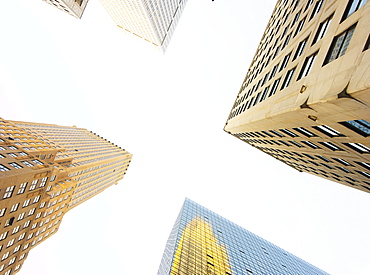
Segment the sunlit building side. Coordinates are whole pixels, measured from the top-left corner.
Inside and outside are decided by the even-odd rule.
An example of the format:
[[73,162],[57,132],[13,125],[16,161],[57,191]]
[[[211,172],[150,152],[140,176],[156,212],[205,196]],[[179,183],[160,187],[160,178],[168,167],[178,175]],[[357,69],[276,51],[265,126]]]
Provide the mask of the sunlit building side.
[[170,40],[177,25],[184,8],[186,4],[187,0],[99,0],[103,5],[117,26],[123,31],[131,34],[146,41],[156,48],[163,52],[167,49]]
[[190,200],[186,199],[173,228],[167,243],[159,269],[158,275],[188,275],[193,274],[206,275],[210,274],[237,275],[260,274],[274,274],[278,275],[285,274],[316,275],[323,275],[327,273],[306,262],[286,251],[263,239],[213,212]]
[[123,178],[131,160],[131,154],[101,137],[83,128],[25,122],[9,121],[0,119],[0,274],[10,275],[19,271],[30,250],[57,232],[65,213],[113,185]]
[[42,1],[46,2],[62,11],[63,11],[75,17],[80,19],[82,16],[87,4],[89,0],[44,0]]
[[369,2],[365,0],[308,0],[302,1],[282,0],[277,3],[228,118],[224,130],[245,142],[298,170],[306,172],[370,193],[370,77],[370,52],[369,48],[370,12]]

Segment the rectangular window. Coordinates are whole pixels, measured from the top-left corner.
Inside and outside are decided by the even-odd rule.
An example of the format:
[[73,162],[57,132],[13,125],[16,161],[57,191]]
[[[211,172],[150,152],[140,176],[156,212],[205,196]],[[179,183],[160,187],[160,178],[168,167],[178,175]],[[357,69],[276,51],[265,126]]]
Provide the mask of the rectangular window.
[[370,163],[360,162],[358,162],[356,161],[357,164],[369,170],[370,170]]
[[369,35],[364,47],[363,51],[365,51],[369,49],[370,45],[370,35]]
[[5,158],[5,156],[1,154],[0,153],[0,158]]
[[314,44],[322,38],[324,37],[327,31],[333,17],[333,14],[330,16],[325,20],[321,23],[320,24],[318,29],[315,35],[314,39],[312,43],[312,45]]
[[276,79],[273,84],[270,91],[269,96],[269,97],[275,94],[277,90],[278,86],[280,82],[280,80],[281,78],[277,79]]
[[347,49],[354,32],[356,27],[356,23],[349,28],[347,30],[336,36],[334,38],[330,47],[324,63],[323,65],[325,65],[340,57],[344,55]]
[[343,150],[331,142],[318,142],[321,144],[333,151],[341,151]]
[[307,17],[304,17],[303,19],[299,21],[298,25],[294,34],[294,37],[301,31],[304,25],[305,21]]
[[9,146],[8,148],[12,150],[17,150],[17,147],[13,146]]
[[361,120],[354,120],[350,121],[340,122],[339,123],[348,128],[365,137],[370,136],[370,122],[367,121],[363,119],[359,119]]
[[286,75],[282,85],[280,89],[281,90],[285,89],[286,88],[290,85],[291,80],[294,74],[296,67],[294,67],[294,68],[288,71]]
[[29,189],[29,191],[31,191],[35,189],[37,185],[38,181],[37,179],[35,180],[33,180]]
[[261,97],[260,102],[264,100],[265,100],[266,97],[268,93],[270,86],[269,86],[265,88]]
[[11,157],[16,157],[18,156],[14,153],[8,153],[7,155]]
[[11,197],[14,190],[15,186],[9,186],[11,187],[7,187],[5,192],[3,198],[4,199]]
[[16,169],[19,169],[24,168],[22,166],[14,162],[8,164],[10,165],[10,166]]
[[40,161],[35,159],[36,160],[33,160],[31,161],[37,165],[42,165],[44,164]]
[[24,213],[22,213],[19,215],[17,220],[19,221],[23,219],[25,215],[25,211]]
[[314,149],[320,149],[320,147],[313,143],[309,141],[302,141],[302,143],[303,143]]
[[342,134],[338,131],[326,125],[321,125],[319,126],[313,126],[313,128],[321,132],[330,137],[334,137],[345,136]]
[[301,79],[302,78],[306,77],[310,72],[317,56],[318,52],[318,51],[313,54],[307,57],[306,58],[304,62],[298,77],[297,80],[297,81]]
[[343,21],[359,9],[368,1],[366,0],[350,0],[347,5],[346,9],[343,15],[342,20]]
[[28,183],[26,181],[24,184],[23,182],[20,186],[17,194],[21,194],[25,192],[26,187]]
[[323,0],[318,0],[316,3],[312,13],[310,17],[310,20],[320,11],[323,3]]
[[27,153],[23,152],[19,152],[20,155],[23,156],[27,156]]
[[18,207],[19,207],[19,203],[12,205],[11,210],[10,208],[10,213],[13,212],[17,211]]
[[44,187],[48,178],[49,177],[46,177],[42,178],[42,179],[40,183],[39,187]]
[[316,135],[306,129],[302,127],[297,127],[299,128],[292,128],[296,131],[297,131],[302,134],[306,136],[307,137],[312,137],[316,136]]
[[6,212],[6,209],[8,208],[3,208],[1,209],[0,210],[0,217],[4,216]]
[[5,166],[1,164],[0,165],[0,171],[9,171],[10,169]]
[[281,47],[281,50],[283,50],[288,44],[292,35],[292,33],[291,33],[289,34],[288,34],[284,42]]
[[362,154],[365,153],[370,153],[370,148],[369,148],[364,145],[360,143],[343,143],[343,144],[352,149]]
[[294,55],[293,60],[294,60],[301,55],[302,55],[303,52],[307,43],[308,39],[308,37],[307,37],[299,43],[296,51]]
[[28,167],[30,167],[35,166],[33,164],[27,161],[21,161],[21,163]]
[[279,72],[283,70],[287,65],[291,55],[291,52],[285,56],[282,62],[280,67]]
[[31,199],[27,199],[29,200],[24,201],[22,208],[23,206],[23,208],[28,206],[30,203]]
[[2,146],[0,146],[0,150],[7,150]]
[[6,239],[8,232],[5,232],[1,234],[0,237],[0,241]]

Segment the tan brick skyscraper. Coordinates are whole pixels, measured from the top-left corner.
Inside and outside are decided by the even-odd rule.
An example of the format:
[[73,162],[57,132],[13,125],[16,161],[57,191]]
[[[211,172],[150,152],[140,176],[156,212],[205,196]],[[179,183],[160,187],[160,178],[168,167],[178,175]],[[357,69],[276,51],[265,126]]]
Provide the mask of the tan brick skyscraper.
[[277,3],[227,121],[225,131],[298,170],[317,175],[366,192],[370,192],[370,67],[369,33],[370,27],[370,3],[365,0],[308,0],[302,1],[282,0]]
[[87,130],[82,128],[24,122],[8,121],[0,119],[0,274],[10,275],[19,271],[28,253],[32,248],[52,235],[57,231],[65,213],[113,185],[122,179],[128,168],[132,155],[123,149]]

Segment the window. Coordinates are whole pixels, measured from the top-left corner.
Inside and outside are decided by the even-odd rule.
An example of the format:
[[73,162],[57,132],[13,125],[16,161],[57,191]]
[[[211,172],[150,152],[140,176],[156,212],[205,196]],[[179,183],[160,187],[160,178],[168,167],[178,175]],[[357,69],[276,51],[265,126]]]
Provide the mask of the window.
[[337,36],[335,36],[331,45],[329,49],[329,51],[326,57],[324,64],[325,65],[338,58],[344,55],[347,49],[351,39],[356,27],[356,23],[349,28],[345,31]]
[[39,186],[40,187],[44,187],[48,178],[49,177],[44,177],[44,179],[43,177]]
[[370,163],[361,162],[357,162],[356,160],[356,163],[365,168],[369,170],[370,170]]
[[15,262],[16,258],[17,257],[13,257],[9,262],[8,266],[9,265],[11,265]]
[[15,186],[9,186],[11,187],[7,187],[5,192],[3,198],[4,199],[11,197],[14,190]]
[[6,272],[5,273],[4,275],[10,275],[12,270],[11,269]]
[[366,0],[350,0],[347,5],[346,9],[343,15],[342,20],[343,21],[360,8],[368,1]]
[[291,56],[291,52],[285,56],[282,62],[280,67],[279,72],[283,70],[287,65],[290,57]]
[[27,153],[23,152],[19,152],[20,155],[23,156],[27,156]]
[[279,64],[278,64],[274,66],[272,70],[270,75],[269,80],[273,78],[275,75],[277,71]]
[[5,158],[5,156],[1,154],[0,153],[0,158]]
[[296,67],[294,67],[294,68],[288,71],[286,75],[282,85],[280,89],[281,90],[282,90],[288,87],[294,74]]
[[10,212],[14,212],[17,211],[19,204],[19,203],[12,205],[11,210],[10,208]]
[[1,164],[0,165],[0,171],[9,171],[10,169]]
[[296,51],[294,55],[293,60],[294,60],[301,55],[302,55],[303,52],[307,43],[308,39],[308,37],[307,37],[299,43]]
[[306,129],[302,127],[297,127],[299,128],[292,128],[296,131],[308,137],[312,137],[316,136],[316,135]]
[[321,125],[319,126],[313,126],[313,128],[321,132],[330,137],[334,137],[345,136],[342,134],[338,131],[326,125]]
[[56,177],[56,175],[53,175],[50,180],[50,182],[54,181]]
[[343,150],[334,144],[330,142],[319,142],[319,143],[332,150],[333,151],[341,151]]
[[314,149],[319,149],[320,147],[313,143],[309,141],[302,141],[302,143],[303,143],[310,147]]
[[16,228],[15,226],[12,232],[12,234],[14,234],[18,232],[20,228],[20,226],[19,224]]
[[17,220],[19,221],[23,219],[25,215],[25,211],[24,213],[22,213],[19,215]]
[[28,167],[30,167],[34,166],[34,165],[27,161],[21,161],[21,163]]
[[9,164],[9,165],[16,169],[19,169],[24,168],[22,166],[14,162],[10,163]]
[[8,156],[12,157],[16,157],[18,156],[14,153],[8,153]]
[[6,239],[8,232],[5,232],[0,235],[0,240],[2,240]]
[[365,153],[370,153],[370,148],[369,148],[364,145],[360,143],[343,143],[343,144],[352,149],[362,154]]
[[23,208],[28,206],[30,203],[31,199],[27,199],[29,200],[25,200],[22,207],[23,207]]
[[37,179],[35,180],[33,180],[29,189],[29,191],[31,191],[35,189],[38,181]]
[[13,239],[9,241],[7,245],[7,247],[9,247],[13,245],[15,240],[16,239]]
[[27,228],[30,224],[30,220],[27,221],[27,223],[26,221],[24,225],[23,228]]
[[339,122],[339,123],[348,128],[365,137],[370,136],[370,122],[367,121],[363,119],[361,119],[359,120],[347,121],[343,122]]
[[273,84],[270,91],[269,96],[269,97],[275,94],[277,90],[278,86],[280,82],[280,80],[281,78],[277,79],[276,79]]
[[4,216],[7,208],[2,208],[4,209],[0,209],[0,217]]
[[25,192],[26,187],[28,183],[26,181],[24,184],[23,182],[20,186],[17,194],[21,194]]
[[363,51],[365,51],[369,49],[370,45],[370,35],[369,35],[364,47]]
[[323,0],[318,0],[316,3],[312,13],[310,17],[310,20],[319,12],[322,6],[323,2]]
[[305,77],[309,74],[317,56],[318,52],[318,51],[313,54],[307,57],[306,58],[304,62],[298,77],[297,80],[301,80],[300,79]]
[[288,34],[284,42],[281,47],[281,51],[282,50],[286,47],[284,46],[287,46],[290,40],[292,33],[291,33],[289,34]]
[[266,97],[269,90],[270,86],[269,86],[265,88],[263,92],[261,97],[260,102],[264,100],[265,100]]
[[41,161],[37,160],[33,160],[31,161],[37,165],[43,165],[43,163]]
[[13,217],[9,219],[5,222],[4,228],[5,227],[12,225],[14,221],[14,217]]
[[9,251],[2,256],[2,260],[4,260],[8,258],[10,252]]
[[35,212],[36,208],[33,208],[29,211],[28,216],[29,216],[33,215]]
[[306,17],[303,18],[303,19],[299,21],[298,25],[294,34],[295,37],[302,29],[306,19]]
[[370,178],[370,174],[366,172],[356,170],[356,172],[362,175],[367,178]]
[[323,37],[324,37],[327,31],[333,17],[333,14],[321,23],[320,24],[318,29],[315,35],[314,39],[312,43],[312,45],[316,43],[318,41]]
[[7,150],[2,146],[0,146],[0,150]]

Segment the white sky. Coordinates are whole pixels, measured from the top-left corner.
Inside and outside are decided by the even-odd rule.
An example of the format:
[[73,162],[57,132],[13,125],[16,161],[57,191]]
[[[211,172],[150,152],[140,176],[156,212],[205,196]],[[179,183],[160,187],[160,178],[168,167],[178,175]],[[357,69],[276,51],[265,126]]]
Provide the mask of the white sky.
[[4,119],[72,125],[87,128],[131,152],[134,156],[126,177],[120,183],[66,214],[57,234],[31,251],[19,275],[69,275],[94,274],[156,275],[168,236],[186,196],[217,213],[331,274],[370,274],[370,262],[368,258],[370,243],[370,194],[307,174],[299,172],[223,132],[223,127],[274,6],[276,0],[189,0],[165,56],[135,37],[127,35],[118,29],[98,1],[90,1],[80,21],[39,0],[0,0],[0,114]]

